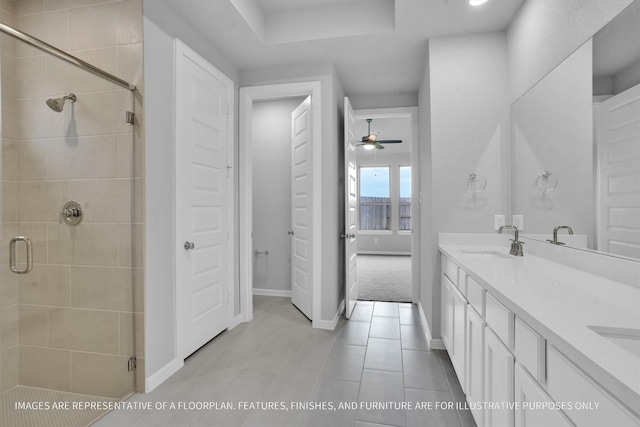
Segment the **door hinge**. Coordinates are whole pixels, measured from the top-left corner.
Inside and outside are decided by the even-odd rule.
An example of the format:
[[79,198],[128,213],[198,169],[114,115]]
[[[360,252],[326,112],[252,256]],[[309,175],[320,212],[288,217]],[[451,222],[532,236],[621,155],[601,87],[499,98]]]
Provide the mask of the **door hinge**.
[[229,115],[230,113],[229,103],[228,105],[227,103],[226,108],[226,114]]
[[230,232],[231,231],[227,230],[227,241],[229,241],[230,237]]
[[134,125],[134,117],[135,117],[134,113],[130,111],[126,111],[125,116],[125,123],[128,125]]
[[136,357],[131,357],[128,361],[128,372],[132,372],[132,371],[136,370],[137,364],[137,362]]
[[230,175],[230,171],[232,168],[232,166],[228,165],[227,166],[227,179]]

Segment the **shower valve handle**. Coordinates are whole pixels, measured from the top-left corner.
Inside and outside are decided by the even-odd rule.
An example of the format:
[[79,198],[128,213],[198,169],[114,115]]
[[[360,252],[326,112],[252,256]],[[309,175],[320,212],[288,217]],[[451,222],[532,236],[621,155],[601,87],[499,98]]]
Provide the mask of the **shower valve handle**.
[[60,212],[59,221],[60,225],[64,222],[71,226],[76,225],[81,222],[82,218],[83,211],[81,206],[78,202],[70,201],[65,204]]

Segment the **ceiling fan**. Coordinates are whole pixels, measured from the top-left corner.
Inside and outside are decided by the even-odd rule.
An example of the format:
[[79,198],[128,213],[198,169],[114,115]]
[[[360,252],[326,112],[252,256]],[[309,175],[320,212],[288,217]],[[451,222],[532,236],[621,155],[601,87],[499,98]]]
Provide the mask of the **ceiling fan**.
[[380,144],[398,143],[402,143],[402,140],[383,140],[377,141],[377,135],[371,133],[370,127],[373,119],[369,118],[366,120],[368,124],[368,135],[362,137],[362,143],[357,146],[363,146],[365,149],[370,150],[374,148],[381,149],[385,148]]

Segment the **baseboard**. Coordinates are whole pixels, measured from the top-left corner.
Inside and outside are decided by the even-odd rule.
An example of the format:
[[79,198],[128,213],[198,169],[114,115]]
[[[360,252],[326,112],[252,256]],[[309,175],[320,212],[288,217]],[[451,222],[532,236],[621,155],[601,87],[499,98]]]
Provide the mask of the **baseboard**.
[[253,295],[269,296],[284,297],[291,297],[291,290],[275,290],[269,289],[253,288]]
[[427,340],[430,349],[437,350],[444,350],[445,348],[444,344],[442,339],[434,339],[431,334],[424,310],[423,309],[421,302],[418,302],[418,306],[422,325],[425,331],[425,336]]
[[345,300],[343,299],[340,304],[336,313],[333,320],[329,321],[318,319],[320,320],[313,320],[312,323],[313,328],[329,330],[335,330],[336,327],[339,321],[340,317],[343,312],[345,308]]
[[175,373],[184,366],[184,361],[179,359],[174,359],[148,378],[145,381],[145,393],[149,393],[154,389],[161,384]]

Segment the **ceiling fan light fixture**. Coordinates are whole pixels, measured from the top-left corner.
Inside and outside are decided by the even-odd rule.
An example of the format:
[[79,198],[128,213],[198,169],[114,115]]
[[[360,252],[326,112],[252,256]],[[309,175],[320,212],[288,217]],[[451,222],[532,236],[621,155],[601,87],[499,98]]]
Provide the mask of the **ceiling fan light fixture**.
[[375,145],[371,143],[365,143],[363,146],[363,148],[367,150],[371,150],[375,148]]
[[472,6],[479,6],[486,3],[489,0],[467,0],[468,4]]

